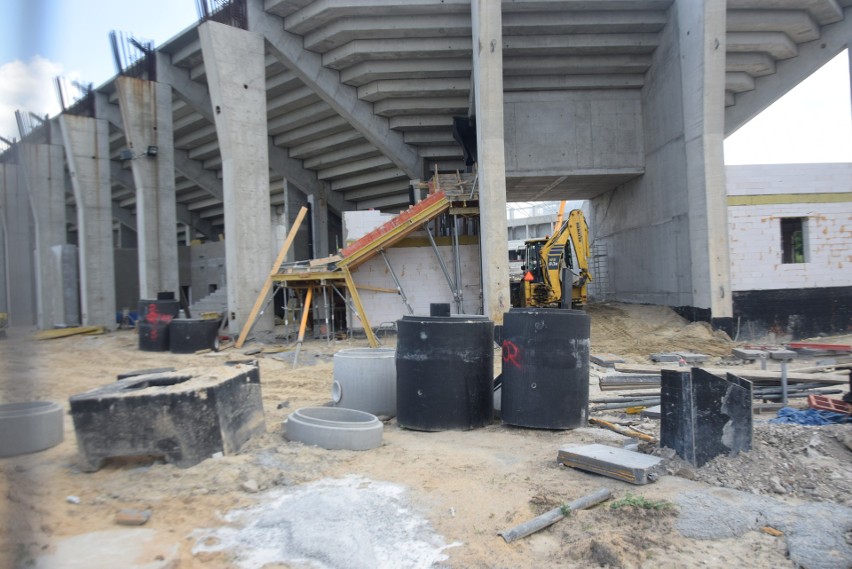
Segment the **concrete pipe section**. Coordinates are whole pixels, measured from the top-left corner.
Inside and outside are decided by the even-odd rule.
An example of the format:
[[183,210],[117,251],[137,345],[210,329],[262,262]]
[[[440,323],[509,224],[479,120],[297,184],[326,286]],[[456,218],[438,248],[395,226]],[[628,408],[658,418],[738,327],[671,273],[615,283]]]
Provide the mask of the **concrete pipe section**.
[[367,450],[376,448],[381,444],[383,425],[375,415],[351,409],[330,407],[305,407],[291,413],[286,423],[286,435],[289,440],[332,450]]
[[0,405],[0,457],[9,457],[32,453],[53,447],[63,441],[63,408],[56,402],[38,401],[32,402]]
[[332,397],[334,406],[362,411],[370,414],[391,417],[396,416],[396,379],[395,348],[353,348],[340,351],[334,354]]

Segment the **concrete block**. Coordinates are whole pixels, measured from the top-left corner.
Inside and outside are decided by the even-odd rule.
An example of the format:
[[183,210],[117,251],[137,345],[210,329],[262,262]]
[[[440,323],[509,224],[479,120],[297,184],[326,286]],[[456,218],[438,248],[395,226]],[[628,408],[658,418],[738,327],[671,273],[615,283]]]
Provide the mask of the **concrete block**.
[[655,481],[662,473],[661,469],[662,459],[657,457],[621,448],[612,447],[600,444],[591,444],[577,447],[567,447],[559,450],[557,457],[558,462],[567,466],[603,475],[633,484],[640,485]]
[[203,369],[189,368],[184,370],[132,377],[71,397],[70,407],[84,470],[95,472],[108,457],[156,455],[182,468],[190,467],[218,452],[235,454],[252,436],[266,432],[261,395],[259,369],[252,365],[237,364]]
[[697,368],[688,371],[663,370],[661,388],[661,423],[660,446],[673,449],[682,459],[699,468],[713,458],[722,454],[735,455],[740,451],[750,450],[752,439],[752,383],[730,373],[724,379]]

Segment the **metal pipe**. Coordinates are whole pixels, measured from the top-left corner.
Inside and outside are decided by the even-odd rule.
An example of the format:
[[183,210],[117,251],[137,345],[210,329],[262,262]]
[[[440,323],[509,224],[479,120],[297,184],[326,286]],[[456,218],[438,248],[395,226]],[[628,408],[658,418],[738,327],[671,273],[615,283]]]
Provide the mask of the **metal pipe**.
[[457,306],[459,305],[459,299],[455,284],[450,276],[450,275],[444,261],[439,252],[436,244],[429,228],[430,227],[425,227],[427,236],[441,268]]
[[457,313],[461,314],[465,311],[463,309],[462,286],[462,279],[458,233],[458,218],[453,215],[452,240],[452,246],[454,258],[455,278],[455,295],[457,307]]
[[327,344],[330,344],[329,321],[329,309],[327,292],[325,283],[321,281],[321,286],[323,294],[323,299],[325,314],[325,322],[326,330]]
[[414,314],[413,310],[409,303],[399,280],[396,274],[391,265],[384,249],[380,249],[379,251],[391,275],[393,280],[396,285],[397,290],[401,297],[409,313],[410,314]]

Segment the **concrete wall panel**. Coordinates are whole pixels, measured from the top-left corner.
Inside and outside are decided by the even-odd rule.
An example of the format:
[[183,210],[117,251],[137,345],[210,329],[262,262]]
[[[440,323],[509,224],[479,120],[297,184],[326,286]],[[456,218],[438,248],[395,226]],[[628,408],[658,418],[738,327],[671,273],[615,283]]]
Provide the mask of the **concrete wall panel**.
[[514,92],[506,93],[504,105],[507,177],[546,172],[553,175],[564,175],[598,169],[603,173],[610,169],[641,168],[644,162],[643,155],[641,99],[640,90],[591,91]]

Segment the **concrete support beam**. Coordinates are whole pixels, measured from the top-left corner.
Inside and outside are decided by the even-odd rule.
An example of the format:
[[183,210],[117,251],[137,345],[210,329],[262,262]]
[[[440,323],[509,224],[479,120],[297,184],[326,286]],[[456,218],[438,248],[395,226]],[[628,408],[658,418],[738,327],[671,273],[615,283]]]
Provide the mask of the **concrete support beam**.
[[183,150],[174,149],[174,164],[177,171],[200,187],[207,191],[209,195],[223,202],[224,195],[221,181],[214,172],[204,169],[198,161],[190,159],[187,152]]
[[502,12],[499,5],[487,0],[471,0],[471,9],[473,44],[473,69],[477,134],[481,235],[480,241],[484,313],[497,325],[502,325],[504,313],[510,309],[509,290],[508,243],[507,236],[504,125],[502,30]]
[[774,74],[756,78],[754,90],[736,95],[735,104],[727,109],[725,120],[725,137],[730,135],[788,92],[811,74],[846,48],[852,37],[852,7],[844,10],[846,16],[842,21],[821,27],[821,39],[798,45],[798,57],[781,61],[775,64],[776,70]]
[[343,117],[371,143],[414,179],[420,176],[420,160],[416,150],[405,144],[400,135],[390,130],[386,119],[374,115],[370,104],[359,100],[355,89],[340,82],[339,74],[322,65],[322,56],[304,49],[302,37],[285,31],[282,19],[264,12],[262,0],[248,0],[249,28],[263,35],[271,52],[289,69],[339,114]]
[[340,81],[348,85],[361,86],[374,81],[413,78],[419,79],[456,77],[467,78],[471,76],[471,63],[469,58],[463,57],[452,58],[423,60],[409,59],[396,59],[365,61],[340,70]]
[[[211,103],[216,112],[214,116],[222,157],[225,227],[226,271],[228,288],[229,326],[232,332],[240,330],[247,321],[253,305],[268,275],[268,267],[274,258],[269,223],[258,223],[269,218],[270,208],[268,137],[266,127],[265,50],[263,36],[210,21],[199,25],[199,36],[209,83]],[[255,324],[254,331],[269,331],[273,328],[272,311],[267,311]]]
[[20,144],[19,149],[20,167],[25,181],[35,227],[35,261],[37,324],[41,330],[51,329],[58,325],[67,324],[65,315],[64,291],[68,288],[76,289],[77,283],[65,282],[53,250],[66,244],[66,210],[64,149],[59,145],[46,145]]
[[136,205],[139,273],[139,292],[141,298],[155,298],[158,292],[179,293],[177,232],[172,110],[172,92],[168,84],[121,76],[115,79],[128,147],[134,155],[131,165],[136,191],[137,201]]
[[104,120],[64,114],[59,118],[65,149],[66,159],[77,207],[77,215],[81,300],[82,325],[100,325],[114,328],[116,307],[112,223],[112,209],[109,160],[108,123]]
[[30,327],[37,324],[36,294],[36,278],[33,263],[33,252],[35,248],[34,231],[29,202],[20,166],[12,163],[0,163],[0,208],[3,214],[4,237],[5,277],[4,287],[6,296],[4,303],[7,309],[10,326]]
[[726,12],[724,4],[710,0],[678,0],[677,10],[681,61],[684,138],[686,154],[686,180],[689,203],[689,226],[692,274],[693,306],[709,309],[714,321],[731,323],[732,314],[725,174],[723,149],[725,109],[725,92],[719,87],[725,83],[725,68]]

